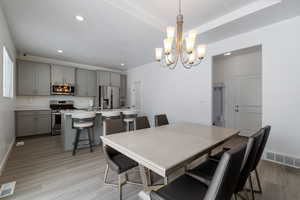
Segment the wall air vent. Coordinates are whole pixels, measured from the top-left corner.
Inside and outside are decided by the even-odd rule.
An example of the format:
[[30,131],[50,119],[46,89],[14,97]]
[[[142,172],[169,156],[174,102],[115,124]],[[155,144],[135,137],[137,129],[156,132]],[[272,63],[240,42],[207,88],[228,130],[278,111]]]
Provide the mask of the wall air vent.
[[264,159],[270,161],[281,164],[286,166],[290,166],[291,167],[300,169],[300,159],[298,158],[293,157],[289,156],[274,152],[268,151],[264,153]]

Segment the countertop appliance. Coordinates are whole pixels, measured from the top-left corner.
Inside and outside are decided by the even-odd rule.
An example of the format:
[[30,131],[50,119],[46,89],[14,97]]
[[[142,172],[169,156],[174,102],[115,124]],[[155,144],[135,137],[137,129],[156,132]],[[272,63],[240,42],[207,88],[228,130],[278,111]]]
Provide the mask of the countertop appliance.
[[52,136],[61,134],[61,110],[71,110],[76,109],[74,106],[74,102],[70,100],[60,100],[62,101],[56,100],[52,100],[50,101],[51,117],[51,127],[52,129],[51,134],[54,135]]
[[103,86],[99,86],[99,107],[102,109],[116,109],[120,108],[120,88],[118,87]]
[[75,87],[73,85],[69,84],[52,84],[51,87],[51,95],[65,95],[74,96],[75,92]]

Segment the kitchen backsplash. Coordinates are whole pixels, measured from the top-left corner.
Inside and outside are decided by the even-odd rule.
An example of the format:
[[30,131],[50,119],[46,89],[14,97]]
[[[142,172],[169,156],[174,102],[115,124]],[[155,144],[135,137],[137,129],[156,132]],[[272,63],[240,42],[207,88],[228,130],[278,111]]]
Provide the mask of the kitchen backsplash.
[[49,108],[49,104],[50,100],[73,100],[74,102],[74,106],[77,108],[86,108],[94,105],[94,98],[92,97],[84,97],[64,96],[44,96],[46,97],[40,96],[18,96],[16,99],[16,107],[17,109],[28,108]]

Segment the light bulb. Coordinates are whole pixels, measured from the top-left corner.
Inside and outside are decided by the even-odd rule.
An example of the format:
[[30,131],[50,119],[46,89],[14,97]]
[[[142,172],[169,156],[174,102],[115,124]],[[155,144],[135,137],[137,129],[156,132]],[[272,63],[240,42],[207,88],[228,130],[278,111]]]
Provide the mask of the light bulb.
[[172,45],[172,38],[168,38],[164,39],[164,46],[165,54],[167,55],[171,53]]
[[205,57],[206,51],[206,46],[204,45],[198,45],[197,50],[197,55],[198,59],[203,59]]
[[162,59],[162,55],[163,49],[161,48],[156,48],[155,51],[156,60],[159,61]]
[[186,43],[186,49],[188,54],[191,54],[193,52],[195,41],[195,39],[190,37],[188,37],[185,39]]
[[167,28],[167,38],[172,38],[173,39],[175,35],[175,27],[169,26]]

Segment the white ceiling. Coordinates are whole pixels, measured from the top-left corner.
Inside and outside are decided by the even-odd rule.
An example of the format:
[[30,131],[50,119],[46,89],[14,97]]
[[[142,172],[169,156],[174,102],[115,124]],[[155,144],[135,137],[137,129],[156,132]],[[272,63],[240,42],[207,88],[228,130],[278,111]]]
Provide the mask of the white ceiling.
[[[162,45],[165,25],[175,25],[176,16],[178,12],[178,2],[173,0],[71,0],[0,0],[2,4],[18,51],[32,55],[64,60],[97,66],[126,69],[154,61],[154,48]],[[281,3],[271,6],[272,2],[277,2],[281,0],[182,0],[182,9],[185,19],[185,28],[190,29],[199,27],[201,42],[213,42],[288,18],[299,15],[300,11],[300,0],[285,0]],[[253,11],[246,15],[237,15],[237,11],[248,8]],[[82,15],[87,19],[83,22],[75,21],[75,15]],[[269,6],[264,7],[256,2],[271,2]],[[65,52],[61,54],[57,53],[58,48]],[[119,63],[126,63],[126,66],[121,67]],[[233,14],[238,17],[230,18]],[[213,22],[218,25],[210,26]]]

